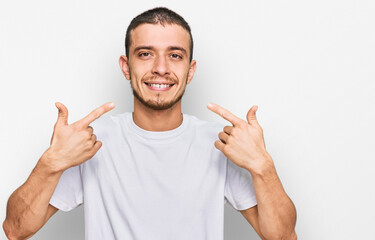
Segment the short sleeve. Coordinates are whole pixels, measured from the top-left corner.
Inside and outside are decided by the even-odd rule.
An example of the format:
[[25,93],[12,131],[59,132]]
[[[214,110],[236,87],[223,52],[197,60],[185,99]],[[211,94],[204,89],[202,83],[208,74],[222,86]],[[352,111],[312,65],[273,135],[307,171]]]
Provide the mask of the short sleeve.
[[237,210],[244,210],[252,207],[256,205],[257,203],[256,197],[251,177],[250,173],[246,170],[234,164],[231,160],[227,159],[227,169],[225,187],[225,203],[228,202]]
[[50,204],[59,209],[66,212],[71,210],[77,207],[83,203],[83,196],[81,176],[80,167],[76,166],[68,169],[64,171],[52,196],[49,202]]

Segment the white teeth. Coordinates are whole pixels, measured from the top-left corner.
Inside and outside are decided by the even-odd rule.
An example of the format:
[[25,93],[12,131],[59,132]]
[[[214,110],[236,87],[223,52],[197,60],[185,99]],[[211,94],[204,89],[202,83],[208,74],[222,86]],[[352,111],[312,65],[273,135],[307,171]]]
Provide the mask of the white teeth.
[[166,84],[165,84],[149,84],[153,87],[158,88],[166,88],[170,86]]

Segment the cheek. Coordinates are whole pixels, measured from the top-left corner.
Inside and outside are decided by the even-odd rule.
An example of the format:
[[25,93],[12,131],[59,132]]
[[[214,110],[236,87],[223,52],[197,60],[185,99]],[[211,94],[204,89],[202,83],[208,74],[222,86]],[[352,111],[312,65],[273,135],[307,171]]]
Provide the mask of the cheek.
[[138,83],[144,74],[141,74],[143,73],[139,70],[141,69],[136,69],[134,68],[129,71],[129,72],[131,80],[135,81],[134,82],[134,84],[138,84]]
[[190,69],[186,68],[186,67],[185,63],[184,65],[177,65],[175,68],[175,72],[178,77],[180,81],[182,81],[186,82],[187,76],[188,78],[189,70]]

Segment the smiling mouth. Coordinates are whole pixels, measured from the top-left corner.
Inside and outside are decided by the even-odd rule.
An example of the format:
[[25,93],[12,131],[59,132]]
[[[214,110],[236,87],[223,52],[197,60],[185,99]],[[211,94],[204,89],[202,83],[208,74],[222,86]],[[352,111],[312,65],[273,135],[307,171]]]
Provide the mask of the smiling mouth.
[[166,90],[172,87],[175,84],[159,84],[149,83],[145,82],[146,85],[150,87],[149,88],[153,89],[154,90]]

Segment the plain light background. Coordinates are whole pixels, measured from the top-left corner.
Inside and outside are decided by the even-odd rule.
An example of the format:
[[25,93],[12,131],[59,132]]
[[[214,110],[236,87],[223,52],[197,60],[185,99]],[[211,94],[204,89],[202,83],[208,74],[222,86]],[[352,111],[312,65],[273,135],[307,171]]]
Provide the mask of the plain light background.
[[[158,6],[165,6],[182,15],[190,24],[195,42],[194,57],[197,61],[197,71],[183,98],[183,111],[205,120],[228,124],[206,108],[208,102],[216,102],[244,119],[251,106],[259,105],[257,115],[264,132],[267,149],[272,156],[285,189],[297,207],[297,234],[301,240],[328,240],[375,239],[375,167],[374,160],[375,109],[375,2],[371,0],[359,0],[214,1],[121,1],[117,0],[99,1],[90,0],[72,1],[23,0],[2,2],[0,6],[0,185],[0,221],[5,220],[6,202],[11,193],[25,181],[41,155],[48,148],[57,113],[54,103],[59,100],[69,108],[69,123],[80,119],[97,107],[111,100],[117,105],[108,115],[132,110],[133,99],[129,84],[120,71],[117,58],[124,52],[125,31],[132,18],[145,10]],[[84,239],[83,211],[81,207],[69,213],[58,212],[33,239]],[[225,211],[225,240],[258,239],[242,215],[227,204]],[[6,239],[1,231],[0,239]]]

